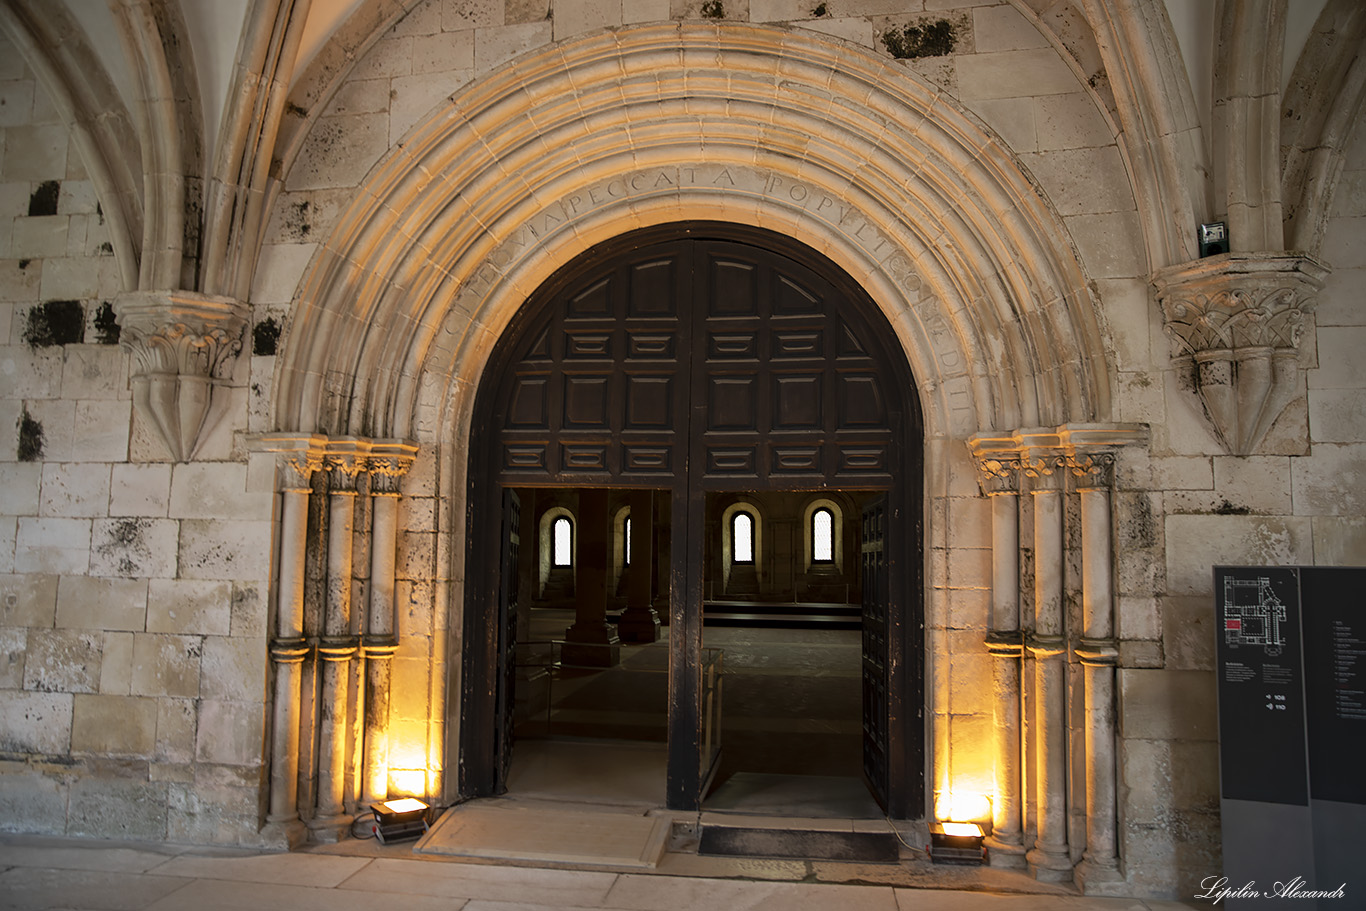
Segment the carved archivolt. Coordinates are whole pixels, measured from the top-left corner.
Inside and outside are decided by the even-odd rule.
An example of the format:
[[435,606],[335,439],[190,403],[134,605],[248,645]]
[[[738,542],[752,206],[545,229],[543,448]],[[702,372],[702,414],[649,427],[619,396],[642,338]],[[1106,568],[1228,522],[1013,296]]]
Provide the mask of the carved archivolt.
[[1173,340],[1177,361],[1194,368],[1195,382],[1205,408],[1224,445],[1234,454],[1253,454],[1275,421],[1299,392],[1302,380],[1297,354],[1301,337],[1312,325],[1313,309],[1327,269],[1307,256],[1284,254],[1234,254],[1200,260],[1158,273],[1153,280],[1154,295],[1163,313],[1166,334]]

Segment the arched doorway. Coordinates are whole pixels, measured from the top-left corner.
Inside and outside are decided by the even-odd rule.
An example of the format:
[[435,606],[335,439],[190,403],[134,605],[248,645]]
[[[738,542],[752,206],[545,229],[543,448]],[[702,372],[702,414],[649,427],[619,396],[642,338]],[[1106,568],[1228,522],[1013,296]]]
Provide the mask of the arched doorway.
[[696,809],[706,774],[702,741],[702,599],[707,496],[723,493],[849,489],[875,494],[861,519],[864,771],[870,789],[891,816],[919,817],[924,809],[922,421],[908,366],[887,320],[856,282],[817,252],[771,231],[720,223],[687,223],[645,228],[589,250],[559,271],[527,301],[499,340],[479,388],[471,437],[468,528],[488,530],[468,537],[460,760],[462,796],[490,795],[504,790],[511,749],[513,615],[508,607],[518,596],[508,562],[519,537],[512,488],[631,488],[664,491],[668,506],[668,807]]

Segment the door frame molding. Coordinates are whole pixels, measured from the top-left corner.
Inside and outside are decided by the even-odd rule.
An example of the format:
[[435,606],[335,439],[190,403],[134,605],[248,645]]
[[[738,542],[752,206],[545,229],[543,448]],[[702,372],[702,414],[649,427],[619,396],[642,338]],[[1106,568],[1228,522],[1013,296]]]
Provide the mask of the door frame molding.
[[[893,433],[893,462],[899,476],[918,480],[888,486],[889,511],[898,520],[890,523],[889,566],[893,607],[889,624],[893,652],[888,690],[893,713],[888,761],[891,781],[887,810],[893,818],[921,818],[926,809],[925,604],[924,577],[924,420],[908,362],[886,315],[852,276],[816,250],[767,229],[732,223],[708,221],[663,224],[624,233],[590,248],[557,271],[524,302],[500,336],[480,378],[471,422],[465,528],[501,527],[501,484],[494,461],[496,391],[522,336],[556,295],[581,275],[587,263],[606,263],[633,250],[677,240],[712,239],[752,246],[791,259],[829,283],[857,304],[860,320],[872,327],[877,360],[887,369],[888,414]],[[488,549],[499,541],[490,535],[466,535],[467,567],[463,624],[457,797],[461,799],[492,795],[498,786],[497,716],[503,656],[498,653],[500,555]],[[695,810],[700,798],[699,742],[702,557],[692,560],[670,560],[670,691],[668,807]],[[672,485],[672,540],[699,546],[705,526],[705,491],[700,484]],[[850,486],[876,490],[876,484]],[[631,486],[618,480],[612,486]]]

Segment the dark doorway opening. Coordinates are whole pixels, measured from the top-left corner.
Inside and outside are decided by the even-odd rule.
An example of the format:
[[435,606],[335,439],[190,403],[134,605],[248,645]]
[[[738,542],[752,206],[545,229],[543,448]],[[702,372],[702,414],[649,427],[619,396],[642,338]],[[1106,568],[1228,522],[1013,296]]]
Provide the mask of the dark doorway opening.
[[[588,252],[552,277],[524,306],[496,346],[477,398],[471,448],[468,529],[502,528],[501,534],[468,534],[460,760],[462,797],[506,791],[513,740],[521,574],[510,570],[508,553],[524,553],[529,527],[522,501],[528,491],[573,490],[594,510],[595,527],[611,517],[613,496],[650,489],[655,522],[667,526],[667,547],[660,543],[650,602],[667,626],[667,806],[697,809],[717,766],[718,665],[703,633],[704,613],[727,603],[760,606],[764,591],[763,546],[757,542],[735,549],[734,535],[754,531],[756,516],[714,516],[728,497],[791,497],[823,536],[838,512],[844,528],[842,566],[835,566],[830,542],[796,556],[797,534],[785,556],[793,603],[839,608],[859,625],[859,767],[877,801],[895,818],[922,816],[924,796],[921,419],[909,371],[887,320],[854,281],[819,254],[771,232],[729,224],[668,225],[629,234]],[[579,656],[601,655],[614,667],[609,617],[585,612],[575,579],[575,621],[564,638]],[[536,577],[537,594],[568,597],[568,583],[553,560]],[[580,562],[607,589],[612,585],[610,544]],[[715,521],[731,521],[731,544],[713,542]]]

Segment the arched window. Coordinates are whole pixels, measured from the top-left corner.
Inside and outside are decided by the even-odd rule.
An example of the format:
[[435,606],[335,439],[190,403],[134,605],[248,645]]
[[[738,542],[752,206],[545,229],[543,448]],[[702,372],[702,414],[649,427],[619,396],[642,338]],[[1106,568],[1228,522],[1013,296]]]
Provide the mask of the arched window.
[[732,518],[732,562],[736,564],[754,564],[754,519],[748,512],[736,512]]
[[573,558],[573,527],[572,522],[567,516],[560,516],[554,520],[552,527],[552,565],[558,567],[572,566]]
[[815,510],[811,516],[811,522],[812,562],[816,564],[830,564],[834,562],[834,516],[830,509],[822,507]]
[[623,556],[623,566],[631,566],[631,519],[628,513],[624,521]]

